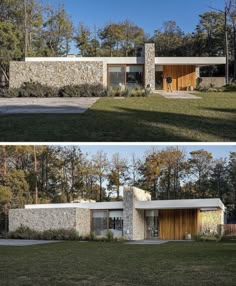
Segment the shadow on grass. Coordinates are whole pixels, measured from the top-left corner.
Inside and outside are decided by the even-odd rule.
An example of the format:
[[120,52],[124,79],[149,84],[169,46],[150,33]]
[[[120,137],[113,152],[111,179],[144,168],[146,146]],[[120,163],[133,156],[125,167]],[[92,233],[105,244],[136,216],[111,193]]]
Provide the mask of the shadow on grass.
[[[82,114],[32,114],[0,116],[0,141],[19,142],[19,141],[36,142],[164,142],[215,141],[236,141],[236,120],[224,118],[213,118],[206,116],[200,116],[174,113],[172,112],[148,111],[120,107],[113,111],[106,111],[91,109]],[[218,108],[212,110],[220,111]]]

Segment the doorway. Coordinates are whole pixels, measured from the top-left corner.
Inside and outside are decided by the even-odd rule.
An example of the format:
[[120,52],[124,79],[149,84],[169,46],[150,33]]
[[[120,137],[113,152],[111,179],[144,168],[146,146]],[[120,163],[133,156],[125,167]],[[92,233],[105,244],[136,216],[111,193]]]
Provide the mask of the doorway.
[[163,66],[157,66],[156,64],[155,69],[155,90],[163,90]]
[[149,210],[145,211],[145,239],[151,240],[160,238],[159,237],[159,224],[158,211],[156,210]]

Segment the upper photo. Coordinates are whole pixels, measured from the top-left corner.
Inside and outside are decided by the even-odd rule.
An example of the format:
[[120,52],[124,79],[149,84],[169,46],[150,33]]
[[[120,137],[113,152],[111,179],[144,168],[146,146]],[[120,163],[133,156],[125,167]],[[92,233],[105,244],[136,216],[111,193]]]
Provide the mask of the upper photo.
[[150,0],[143,2],[131,0],[110,1],[106,0],[97,1],[33,0],[1,0],[0,5],[0,142],[236,142],[236,4],[234,0],[216,0],[188,1],[184,0],[165,2]]

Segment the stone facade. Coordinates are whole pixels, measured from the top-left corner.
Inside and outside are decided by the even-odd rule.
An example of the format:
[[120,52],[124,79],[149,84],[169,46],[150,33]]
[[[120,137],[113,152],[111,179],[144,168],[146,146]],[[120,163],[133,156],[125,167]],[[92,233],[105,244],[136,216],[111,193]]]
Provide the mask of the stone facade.
[[76,229],[78,232],[80,236],[85,236],[89,235],[91,231],[90,226],[91,221],[90,214],[90,209],[82,209],[78,208],[77,210],[76,208]]
[[213,234],[218,232],[218,225],[223,224],[224,224],[224,212],[221,210],[215,210],[213,211],[204,211],[200,212],[200,233]]
[[31,82],[29,81],[38,82],[49,86],[56,87],[61,87],[65,85],[79,84],[90,83],[104,84],[103,79],[103,62],[99,61],[87,62],[67,62],[10,62],[10,88],[17,88],[21,86],[25,82]]
[[149,193],[137,188],[133,187],[129,187],[124,189],[124,207],[123,211],[124,223],[123,227],[124,233],[124,237],[129,240],[141,240],[145,238],[144,225],[145,222],[144,217],[144,211],[135,209],[135,202],[138,201],[149,201],[151,200],[151,196]]
[[14,231],[21,226],[28,227],[37,231],[42,231],[52,229],[56,230],[61,228],[66,229],[76,229],[76,209],[74,208],[68,209],[15,209],[9,210],[9,231]]
[[54,208],[52,209],[13,209],[9,211],[9,231],[14,231],[18,228],[22,226],[28,227],[37,231],[42,231],[52,229],[52,230],[63,229],[68,229],[66,230],[74,229],[78,232],[80,236],[87,236],[90,232],[90,209],[70,208]]
[[145,87],[146,87],[150,86],[152,91],[156,90],[155,89],[155,44],[149,43],[151,44],[145,44]]

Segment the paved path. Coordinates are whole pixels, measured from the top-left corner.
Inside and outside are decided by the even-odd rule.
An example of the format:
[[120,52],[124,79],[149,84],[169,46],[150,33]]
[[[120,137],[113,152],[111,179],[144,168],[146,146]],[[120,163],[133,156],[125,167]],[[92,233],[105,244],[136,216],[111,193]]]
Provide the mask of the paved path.
[[142,240],[140,241],[131,241],[126,243],[126,244],[135,245],[159,245],[164,244],[170,241],[164,240]]
[[157,91],[159,92],[155,92],[168,99],[201,99],[201,97],[194,95],[188,92],[183,91],[175,92],[169,93],[171,92]]
[[83,113],[96,102],[100,98],[0,98],[0,115],[13,114],[23,114],[46,113],[50,114],[57,113],[76,113],[78,114]]
[[58,242],[60,241],[53,241],[37,240],[26,240],[10,239],[0,239],[0,246],[27,246],[43,244],[46,244]]

